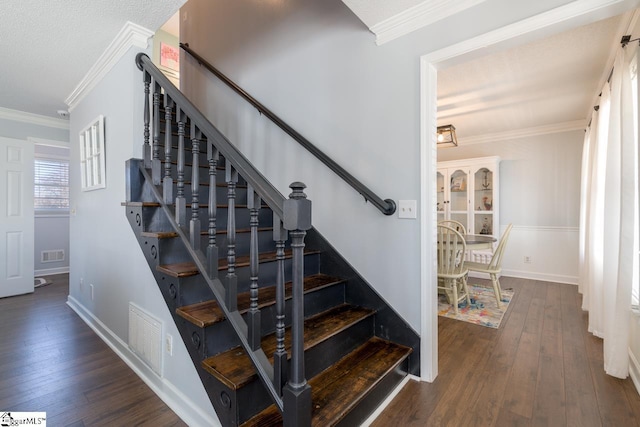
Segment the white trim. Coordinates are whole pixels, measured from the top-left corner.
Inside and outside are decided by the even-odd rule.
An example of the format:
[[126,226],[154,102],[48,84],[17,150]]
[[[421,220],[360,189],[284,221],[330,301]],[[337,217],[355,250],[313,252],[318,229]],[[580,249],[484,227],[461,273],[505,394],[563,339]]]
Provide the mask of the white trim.
[[[436,182],[432,179],[437,169],[436,132],[436,117],[437,105],[435,97],[428,95],[435,93],[437,89],[437,70],[421,58],[420,111],[421,120],[420,147],[421,200],[420,233],[421,263],[420,267],[421,287],[421,317],[420,370],[422,380],[432,382],[438,376],[438,351],[437,290],[435,284],[437,279],[436,275],[437,269],[435,252],[436,230],[435,224],[437,216],[436,207]],[[430,117],[430,121],[426,121],[425,117]]]
[[410,380],[416,381],[420,381],[420,378],[410,374],[403,379],[385,399],[367,419],[359,426],[362,427],[369,427],[386,408],[400,392],[404,387]]
[[69,106],[69,111],[72,111],[80,102],[102,79],[132,46],[144,49],[148,48],[148,39],[155,34],[150,30],[137,24],[127,21],[123,27],[111,43],[64,102]]
[[573,285],[577,285],[579,279],[577,276],[559,275],[528,271],[516,270],[511,270],[502,268],[502,276],[520,278],[541,281]]
[[[561,226],[534,226],[518,225],[514,225],[513,230],[541,231],[552,232],[562,232],[579,233],[579,227]],[[506,225],[501,225],[501,231],[504,231],[506,229]]]
[[369,28],[376,36],[376,44],[380,45],[400,37],[469,8],[487,0],[461,0],[454,2],[446,0],[430,0],[422,2],[376,24]]
[[34,277],[49,276],[49,275],[64,274],[69,273],[69,266],[65,266],[67,267],[62,267],[52,268],[46,269],[34,270]]
[[53,128],[68,130],[69,128],[69,121],[61,119],[11,109],[0,107],[0,119],[8,120]]
[[39,138],[31,137],[27,137],[27,140],[31,142],[35,145],[47,146],[59,148],[63,148],[70,149],[69,141],[62,141],[54,140]]
[[445,61],[521,36],[538,31],[544,28],[567,21],[571,19],[622,3],[627,0],[577,0],[562,6],[548,11],[473,38],[430,53],[424,56],[428,59],[428,63],[434,64],[438,69],[438,63],[441,67]]
[[491,143],[499,141],[506,141],[536,136],[566,132],[580,130],[585,130],[588,124],[586,119],[554,124],[520,129],[467,137],[458,139],[459,145],[468,145],[486,143]]
[[635,356],[629,348],[629,373],[638,394],[640,394],[640,364]]
[[[430,107],[437,102],[437,88],[433,89],[433,82],[437,80],[437,67],[444,66],[446,61],[528,33],[534,33],[542,28],[555,24],[566,23],[573,19],[590,13],[601,12],[605,9],[621,3],[628,4],[625,0],[579,0],[549,11],[434,52],[423,55],[420,59],[420,148],[421,152],[420,163],[422,184],[420,193],[422,211],[428,213],[435,209],[435,202],[429,207],[433,191],[425,179],[432,180],[437,170],[436,162],[426,154],[428,150],[436,148],[435,132],[431,125],[437,118],[436,110]],[[437,312],[431,308],[437,303],[431,295],[433,288],[431,277],[435,275],[435,254],[431,246],[435,245],[435,223],[431,223],[425,213],[421,220],[421,293],[422,297],[421,310],[421,326],[422,336],[421,345],[421,377],[426,380],[433,374],[434,379],[437,374],[438,347],[437,342],[437,330],[432,332],[435,323],[437,329]],[[561,279],[557,276],[544,278],[546,280]],[[568,277],[561,280],[565,281],[572,279]],[[432,345],[435,336],[436,344]],[[426,369],[436,369],[431,372]]]
[[81,319],[138,375],[158,396],[168,406],[189,426],[208,426],[221,427],[219,420],[206,413],[190,399],[170,382],[154,373],[149,367],[130,350],[127,344],[123,341],[76,299],[69,294],[67,305],[76,312]]

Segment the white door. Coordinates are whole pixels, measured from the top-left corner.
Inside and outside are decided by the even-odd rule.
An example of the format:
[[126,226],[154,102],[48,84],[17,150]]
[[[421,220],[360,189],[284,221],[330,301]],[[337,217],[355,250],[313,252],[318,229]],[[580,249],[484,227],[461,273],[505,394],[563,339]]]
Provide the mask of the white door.
[[34,291],[34,212],[33,203],[34,145],[26,141],[4,138],[0,137],[0,297],[30,293]]

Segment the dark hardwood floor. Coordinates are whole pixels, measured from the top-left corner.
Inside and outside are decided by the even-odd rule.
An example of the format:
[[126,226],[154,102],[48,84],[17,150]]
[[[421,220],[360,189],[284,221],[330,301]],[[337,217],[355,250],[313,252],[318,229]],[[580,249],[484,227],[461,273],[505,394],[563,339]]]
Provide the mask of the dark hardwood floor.
[[[581,299],[576,286],[503,277],[501,283],[503,288],[513,288],[516,292],[499,330],[439,317],[439,375],[433,383],[409,382],[372,425],[376,427],[441,425],[462,426],[640,426],[640,398],[630,378],[621,380],[605,375],[603,368],[602,341],[587,332],[587,314],[580,309]],[[488,283],[477,279],[471,279],[472,283]]]
[[[410,382],[374,423],[374,427],[439,425],[462,426],[640,426],[640,399],[630,379],[620,380],[605,375],[602,366],[602,341],[587,332],[587,316],[580,308],[581,298],[575,286],[503,277],[501,281],[504,288],[514,288],[516,292],[500,328],[496,330],[439,317],[439,375],[434,383]],[[111,426],[138,425],[161,426],[185,425],[67,305],[68,275],[49,276],[55,283],[35,290],[34,294],[0,299],[0,411],[46,411],[49,426]]]
[[51,426],[124,426],[137,425],[160,426],[181,426],[185,425],[81,319],[66,304],[68,289],[68,274],[46,277],[54,283],[37,289],[33,294],[0,299],[0,411],[43,411],[47,413],[47,424]]

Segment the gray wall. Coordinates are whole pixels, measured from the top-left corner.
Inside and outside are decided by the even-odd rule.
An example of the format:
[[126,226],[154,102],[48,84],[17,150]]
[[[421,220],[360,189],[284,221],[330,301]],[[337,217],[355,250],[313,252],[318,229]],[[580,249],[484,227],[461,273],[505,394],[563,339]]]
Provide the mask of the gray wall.
[[[126,54],[74,109],[71,116],[71,167],[70,171],[72,208],[76,213],[71,216],[71,254],[70,297],[79,303],[96,324],[108,331],[107,339],[116,345],[128,342],[128,305],[132,302],[161,320],[164,326],[164,332],[173,335],[173,355],[164,352],[164,377],[152,379],[158,388],[163,388],[167,393],[180,395],[199,411],[215,419],[215,414],[208,399],[156,283],[128,222],[121,204],[125,199],[125,160],[134,157],[141,158],[143,92],[142,77],[134,62],[137,52],[132,49]],[[79,166],[78,132],[102,113],[105,119],[106,188],[92,191],[82,191]],[[128,357],[135,359],[124,344]],[[93,284],[93,299],[90,288]]]
[[[562,1],[523,2],[516,8],[507,0],[488,0],[480,5],[382,46],[375,46],[374,37],[359,19],[339,0],[292,0],[283,3],[191,0],[181,10],[181,41],[187,43],[367,185],[384,198],[420,200],[419,93],[419,59],[422,55],[566,3]],[[299,179],[307,184],[309,197],[314,203],[314,225],[416,330],[420,330],[420,220],[402,220],[384,216],[319,162],[199,67],[194,61],[183,59],[181,72],[182,88],[232,142],[286,195],[289,183]]]

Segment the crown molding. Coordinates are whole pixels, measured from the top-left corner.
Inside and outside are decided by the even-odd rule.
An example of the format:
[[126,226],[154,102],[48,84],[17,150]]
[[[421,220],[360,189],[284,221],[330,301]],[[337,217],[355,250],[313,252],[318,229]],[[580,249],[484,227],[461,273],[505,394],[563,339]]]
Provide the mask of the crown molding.
[[528,34],[533,34],[537,31],[566,21],[570,19],[618,6],[623,6],[628,0],[577,0],[562,6],[558,7],[526,19],[484,34],[480,36],[461,42],[427,54],[423,56],[426,63],[436,64],[436,68],[441,68],[447,61],[471,52],[475,51]]
[[381,45],[395,39],[457,13],[483,2],[487,0],[462,0],[454,2],[446,0],[428,0],[414,6],[401,12],[370,27],[370,29],[376,36],[376,44]]
[[511,140],[542,135],[579,130],[585,130],[587,126],[587,120],[578,120],[554,124],[520,129],[468,137],[458,139],[459,145],[468,145],[485,143]]
[[53,128],[68,130],[69,128],[69,121],[65,120],[41,115],[0,107],[0,119],[4,119],[8,120]]
[[148,48],[148,40],[154,33],[150,30],[137,24],[127,21],[121,30],[103,53],[64,102],[69,106],[71,112],[87,94],[92,90],[131,47],[136,47],[144,49]]

